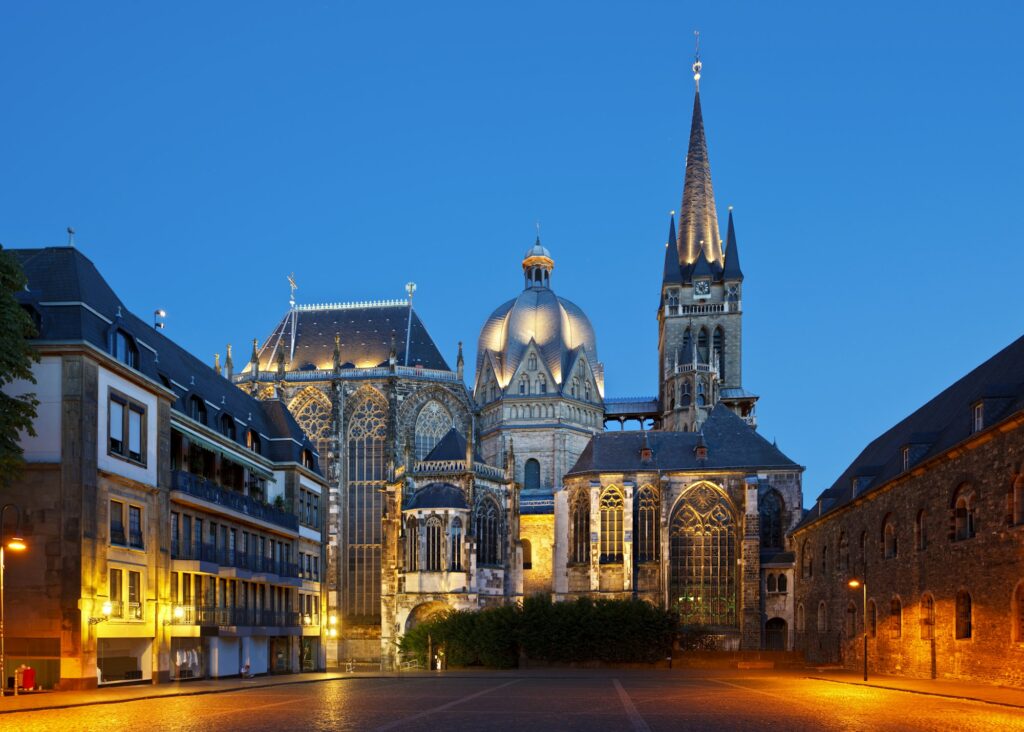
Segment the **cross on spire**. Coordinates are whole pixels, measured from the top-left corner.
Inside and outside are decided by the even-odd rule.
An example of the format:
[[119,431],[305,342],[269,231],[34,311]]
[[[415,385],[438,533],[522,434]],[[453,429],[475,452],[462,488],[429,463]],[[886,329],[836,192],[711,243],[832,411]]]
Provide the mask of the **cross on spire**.
[[295,292],[298,288],[295,278],[294,271],[287,277],[290,289],[290,300],[289,298],[290,307],[294,308],[296,304]]

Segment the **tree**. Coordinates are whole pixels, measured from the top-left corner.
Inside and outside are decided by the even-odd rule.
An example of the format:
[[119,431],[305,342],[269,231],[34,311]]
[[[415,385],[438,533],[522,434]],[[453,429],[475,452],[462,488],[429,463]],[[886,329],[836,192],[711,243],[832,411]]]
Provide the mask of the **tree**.
[[0,486],[7,486],[20,474],[24,461],[19,437],[22,432],[35,437],[34,422],[38,403],[34,393],[9,394],[4,388],[17,381],[36,384],[31,365],[38,361],[38,355],[28,341],[37,334],[34,324],[27,312],[21,308],[16,299],[16,293],[25,289],[27,280],[17,259],[0,246],[0,390],[0,475]]

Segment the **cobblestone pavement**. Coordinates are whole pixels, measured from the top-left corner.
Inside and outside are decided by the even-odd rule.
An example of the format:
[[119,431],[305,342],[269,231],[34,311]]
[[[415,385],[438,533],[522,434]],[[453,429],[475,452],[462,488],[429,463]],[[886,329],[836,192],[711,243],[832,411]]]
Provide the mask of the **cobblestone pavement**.
[[712,672],[665,673],[634,671],[532,671],[526,672],[426,675],[398,678],[359,678],[185,697],[172,697],[63,709],[20,712],[0,716],[0,729],[22,732],[77,730],[143,729],[147,732],[225,730],[481,730],[624,730],[636,732],[689,729],[770,730],[1024,730],[1024,709],[801,678],[795,675]]

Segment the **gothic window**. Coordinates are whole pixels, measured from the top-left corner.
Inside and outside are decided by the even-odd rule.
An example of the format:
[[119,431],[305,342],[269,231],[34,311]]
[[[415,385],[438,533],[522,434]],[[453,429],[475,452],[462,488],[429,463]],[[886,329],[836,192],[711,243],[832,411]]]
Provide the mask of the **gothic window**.
[[371,392],[355,403],[350,417],[347,436],[348,467],[348,480],[344,497],[342,514],[345,518],[347,543],[343,548],[346,555],[342,562],[342,610],[345,616],[371,622],[380,616],[381,519],[383,506],[382,501],[385,479],[387,412],[386,402],[375,392]]
[[419,570],[419,564],[418,559],[419,551],[419,540],[417,519],[413,516],[409,516],[406,522],[406,571],[411,572],[415,572]]
[[1024,524],[1024,474],[1020,474],[1013,483],[1012,508],[1012,522],[1015,524]]
[[453,426],[453,419],[449,411],[439,402],[435,400],[429,400],[420,410],[417,416],[414,429],[414,447],[416,460],[423,460],[437,445]]
[[546,380],[545,376],[542,374],[538,376],[538,393],[543,394],[547,394],[547,387]]
[[574,378],[571,385],[571,395],[573,398],[577,398],[579,393],[579,379]]
[[827,605],[823,600],[819,602],[817,617],[817,630],[819,634],[828,632],[828,622]]
[[799,603],[796,609],[796,630],[801,633],[805,631],[805,615],[803,603]]
[[926,521],[927,515],[925,509],[921,509],[917,514],[915,522],[915,545],[917,550],[922,551],[927,548],[927,525]]
[[777,590],[777,580],[775,575],[771,573],[767,575],[766,584],[766,593],[775,593]]
[[538,363],[536,354],[530,354],[528,361],[528,370],[532,371],[536,371]]
[[889,620],[890,630],[890,637],[896,639],[901,637],[902,633],[902,607],[901,600],[897,597],[892,597],[890,604],[890,616]]
[[705,389],[703,381],[697,380],[697,396],[696,398],[697,406],[700,407],[704,406],[706,401],[705,396]]
[[895,558],[898,554],[898,540],[895,523],[891,514],[888,514],[883,521],[882,537],[883,551],[883,558],[888,559]]
[[954,501],[954,539],[958,541],[975,537],[975,495],[969,484],[965,483],[960,485],[955,494]]
[[699,354],[700,361],[703,363],[709,363],[709,358],[708,348],[709,346],[709,338],[707,328],[701,328],[698,334],[697,347]]
[[682,624],[717,625],[735,626],[737,621],[736,608],[736,529],[731,506],[727,498],[711,485],[701,483],[692,487],[684,496],[672,518],[669,531],[670,543],[669,594],[671,603],[677,608]]
[[955,623],[955,637],[958,639],[967,639],[972,637],[973,628],[972,625],[972,598],[968,592],[962,590],[957,593],[955,609],[956,614]]
[[823,577],[827,576],[829,572],[829,547],[826,543],[826,545],[822,547],[821,562],[821,573]]
[[540,488],[540,465],[538,460],[531,458],[526,461],[524,468],[524,489],[531,490]]
[[935,616],[935,607],[933,595],[926,593],[921,597],[920,610],[920,636],[922,640],[930,640],[934,639]]
[[532,569],[532,546],[530,541],[526,539],[521,539],[523,569],[526,570]]
[[846,532],[841,530],[839,537],[838,557],[839,571],[847,571],[849,568],[849,544]]
[[691,332],[688,327],[684,333],[682,344],[682,351],[684,358],[690,359],[689,351],[692,345],[692,336]]
[[588,563],[590,558],[590,545],[589,536],[590,532],[589,497],[585,490],[578,490],[573,497],[570,510],[571,520],[571,542],[570,563]]
[[426,571],[435,572],[442,571],[444,565],[443,558],[443,529],[441,519],[436,516],[431,516],[426,523]]
[[584,397],[586,401],[591,401],[591,388],[589,382],[584,382]]
[[801,553],[802,577],[806,579],[813,577],[813,554],[811,545],[808,539],[803,542]]
[[762,548],[783,549],[783,505],[782,500],[778,492],[770,489],[761,499],[759,505],[761,540]]
[[519,382],[519,394],[524,395],[529,392],[529,380],[527,376],[523,375]]
[[634,528],[635,545],[637,552],[636,559],[638,563],[657,561],[660,557],[659,537],[660,533],[660,506],[657,494],[652,486],[645,485],[636,493],[637,507],[637,524]]
[[494,566],[500,564],[499,537],[499,509],[492,499],[486,498],[479,503],[476,512],[477,563],[482,566]]
[[623,497],[617,488],[612,487],[605,490],[601,495],[599,504],[600,510],[600,563],[618,563],[623,561],[623,510],[624,504]]
[[678,307],[679,303],[679,296],[677,290],[673,289],[668,291],[668,303],[673,312]]
[[451,536],[450,541],[450,550],[451,552],[450,565],[451,572],[462,572],[462,520],[458,517],[452,519],[450,532]]
[[720,380],[725,381],[726,377],[725,370],[725,353],[724,332],[721,327],[716,327],[713,336],[713,350],[719,364],[719,376]]
[[852,638],[856,633],[857,618],[856,617],[857,613],[856,606],[852,601],[847,604],[845,623],[845,634],[846,638]]
[[310,439],[315,441],[328,438],[331,426],[331,407],[329,399],[320,391],[314,387],[309,387],[292,402],[290,409],[300,426]]
[[689,383],[683,382],[681,389],[681,396],[680,403],[682,407],[686,408],[691,405],[691,398],[690,387]]
[[788,590],[788,580],[786,574],[780,574],[778,577],[778,581],[777,585],[779,593],[786,593]]

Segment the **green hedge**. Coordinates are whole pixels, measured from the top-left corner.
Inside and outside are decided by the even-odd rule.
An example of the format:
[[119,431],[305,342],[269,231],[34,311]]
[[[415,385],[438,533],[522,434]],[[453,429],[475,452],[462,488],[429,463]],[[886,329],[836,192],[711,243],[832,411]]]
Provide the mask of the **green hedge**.
[[403,636],[400,643],[400,651],[417,656],[425,664],[429,641],[434,650],[443,645],[450,666],[516,667],[521,651],[531,660],[559,663],[600,661],[610,663],[636,663],[653,662],[670,655],[676,620],[672,614],[639,600],[592,600],[583,598],[570,602],[553,603],[548,596],[538,595],[526,599],[521,606],[503,606],[477,611],[450,611],[418,625]]

